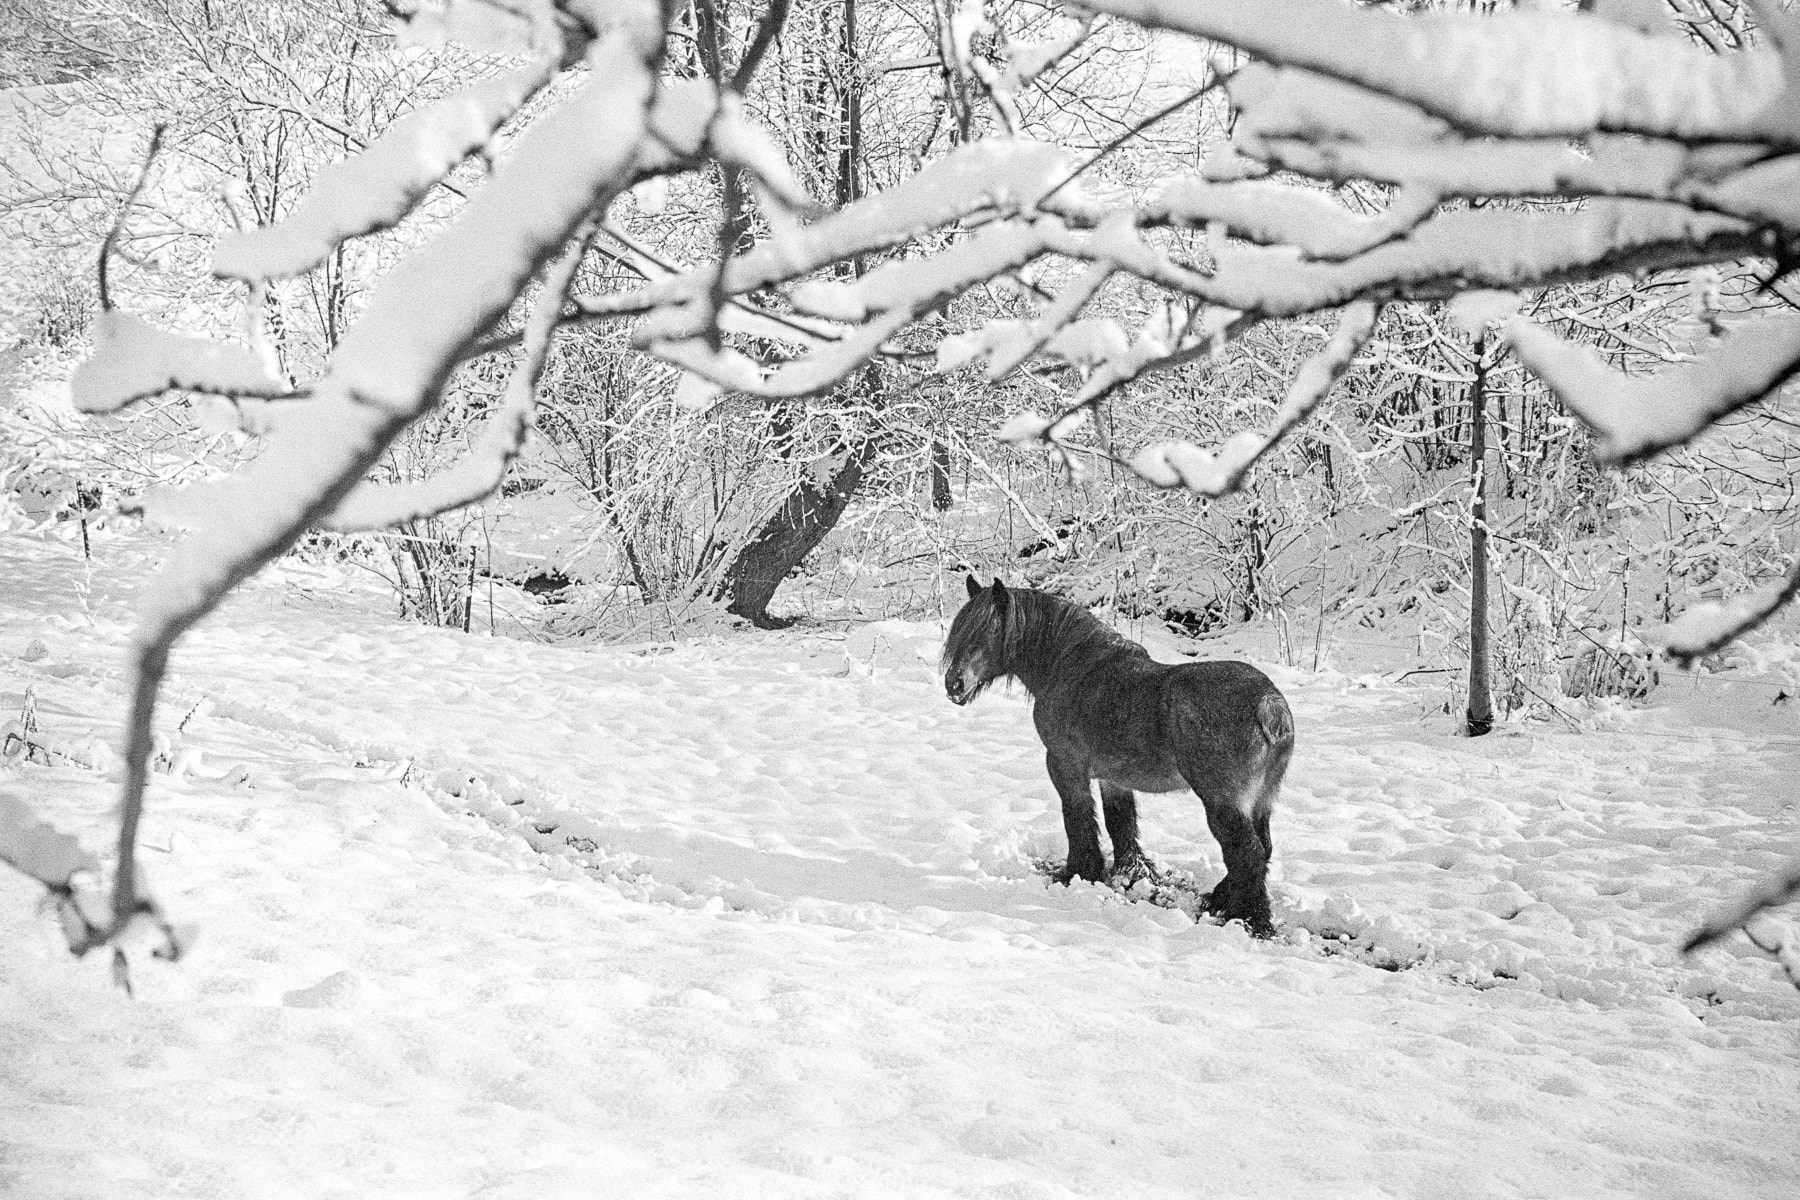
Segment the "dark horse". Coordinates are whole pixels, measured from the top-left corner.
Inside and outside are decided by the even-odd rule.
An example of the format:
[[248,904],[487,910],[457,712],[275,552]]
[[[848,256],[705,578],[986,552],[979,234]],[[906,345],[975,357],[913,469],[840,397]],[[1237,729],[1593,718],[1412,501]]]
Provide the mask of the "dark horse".
[[1255,937],[1271,937],[1274,931],[1265,881],[1271,851],[1270,813],[1292,753],[1295,731],[1288,703],[1265,674],[1243,662],[1213,661],[1168,665],[1155,662],[1141,646],[1118,635],[1082,608],[1036,590],[980,587],[972,576],[967,579],[969,599],[951,624],[942,657],[946,693],[957,705],[966,705],[998,677],[1018,678],[1034,698],[1033,720],[1047,751],[1047,768],[1060,799],[1070,854],[1059,880],[1106,878],[1092,794],[1095,779],[1114,852],[1114,875],[1131,877],[1152,871],[1139,843],[1135,790],[1162,792],[1191,788],[1203,802],[1208,823],[1223,852],[1227,873],[1206,900],[1207,911],[1228,920],[1240,918]]

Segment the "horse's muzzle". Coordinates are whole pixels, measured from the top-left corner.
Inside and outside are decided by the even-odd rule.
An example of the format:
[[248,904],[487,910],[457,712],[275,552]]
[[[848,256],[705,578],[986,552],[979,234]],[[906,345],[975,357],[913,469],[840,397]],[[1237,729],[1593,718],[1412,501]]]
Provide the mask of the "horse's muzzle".
[[945,689],[947,697],[954,703],[961,707],[969,702],[970,696],[964,686],[960,676],[948,676],[945,681]]

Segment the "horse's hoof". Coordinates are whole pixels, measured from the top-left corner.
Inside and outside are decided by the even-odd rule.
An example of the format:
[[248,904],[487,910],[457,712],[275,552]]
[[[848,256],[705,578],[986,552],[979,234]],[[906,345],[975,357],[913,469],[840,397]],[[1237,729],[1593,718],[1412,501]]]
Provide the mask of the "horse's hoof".
[[1104,864],[1080,863],[1082,864],[1067,864],[1052,875],[1053,881],[1067,885],[1078,879],[1083,879],[1096,883],[1104,883],[1106,879]]
[[1110,886],[1120,890],[1128,890],[1141,880],[1147,880],[1153,884],[1160,882],[1160,873],[1148,859],[1140,857],[1115,865],[1107,881]]

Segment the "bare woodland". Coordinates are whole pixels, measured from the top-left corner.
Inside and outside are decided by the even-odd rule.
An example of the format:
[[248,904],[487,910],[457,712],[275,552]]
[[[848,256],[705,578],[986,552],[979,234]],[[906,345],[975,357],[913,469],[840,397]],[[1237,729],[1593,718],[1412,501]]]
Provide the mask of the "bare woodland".
[[[1293,609],[1368,627],[1404,622],[1459,666],[1456,702],[1469,732],[1584,690],[1642,695],[1663,661],[1701,662],[1774,615],[1797,591],[1792,406],[1780,392],[1800,363],[1792,257],[1800,231],[1800,19],[1774,0],[1351,4],[1336,0],[929,0],[452,0],[228,6],[193,0],[8,5],[5,70],[30,98],[0,169],[0,218],[30,232],[39,255],[6,298],[30,365],[70,364],[82,424],[14,430],[8,468],[77,517],[112,505],[188,528],[137,629],[121,829],[104,904],[70,882],[99,861],[25,811],[0,811],[0,854],[51,889],[78,954],[149,923],[176,957],[183,939],[137,879],[136,839],[171,649],[239,583],[290,551],[359,554],[391,580],[404,616],[468,629],[484,561],[463,511],[489,495],[557,478],[581,489],[626,606],[717,605],[757,625],[779,622],[780,587],[834,536],[959,589],[961,567],[1014,571],[1087,604],[1201,631]],[[1800,889],[1793,870],[1695,936],[1718,937]],[[977,537],[944,522],[974,486],[1000,498]],[[55,135],[75,107],[112,114],[88,139]]]

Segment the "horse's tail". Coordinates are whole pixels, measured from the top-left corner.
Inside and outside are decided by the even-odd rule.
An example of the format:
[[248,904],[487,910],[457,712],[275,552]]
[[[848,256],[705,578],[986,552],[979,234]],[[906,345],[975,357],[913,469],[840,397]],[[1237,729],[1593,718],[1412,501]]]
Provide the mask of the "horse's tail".
[[1284,697],[1272,688],[1258,700],[1256,717],[1258,726],[1266,742],[1271,749],[1281,751],[1291,750],[1295,736],[1295,729],[1291,710]]

